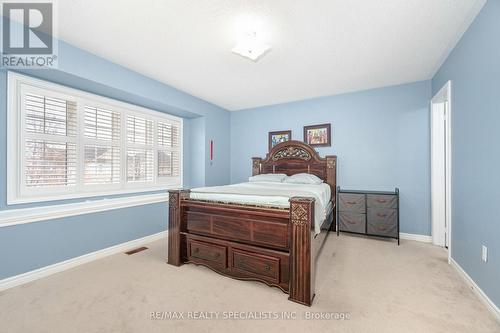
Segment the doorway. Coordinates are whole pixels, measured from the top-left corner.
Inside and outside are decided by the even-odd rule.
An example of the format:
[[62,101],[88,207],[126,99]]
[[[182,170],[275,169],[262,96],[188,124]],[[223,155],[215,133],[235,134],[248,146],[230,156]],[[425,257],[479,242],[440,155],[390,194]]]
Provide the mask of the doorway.
[[[445,85],[431,100],[431,207],[432,235],[433,244],[449,249],[451,249],[451,137],[451,83],[449,80]],[[452,251],[448,251],[450,256]]]

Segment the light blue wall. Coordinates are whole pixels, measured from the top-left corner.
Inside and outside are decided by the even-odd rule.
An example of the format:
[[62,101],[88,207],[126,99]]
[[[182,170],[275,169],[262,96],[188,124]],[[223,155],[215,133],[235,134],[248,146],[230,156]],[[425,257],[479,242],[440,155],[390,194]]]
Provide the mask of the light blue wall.
[[15,275],[56,263],[131,240],[154,234],[166,229],[168,214],[165,204],[158,203],[145,206],[128,208],[51,220],[0,228],[0,280]]
[[[498,211],[500,200],[500,148],[500,56],[500,0],[489,0],[433,79],[431,85],[434,94],[450,79],[452,84],[452,256],[495,303],[500,307],[500,215]],[[481,244],[488,246],[489,258],[487,265],[481,261]]]
[[[205,186],[212,186],[230,183],[230,117],[227,112],[225,113],[219,113],[215,114],[210,117],[205,117],[206,123],[206,136],[205,149],[204,153],[206,157],[205,160],[205,167],[206,171],[205,176]],[[210,140],[213,140],[214,144],[214,158],[211,163],[209,158],[210,154]]]
[[[205,132],[205,117],[198,117],[200,118],[191,119],[190,124],[190,144],[191,150],[189,155],[192,160],[196,160],[198,156],[205,156],[206,145],[205,144],[206,133]],[[191,176],[190,185],[192,187],[201,187],[205,185],[205,168],[200,168],[198,163],[191,163],[189,166],[189,171]]]
[[[219,107],[82,50],[63,42],[59,42],[59,66],[57,70],[29,70],[20,72],[36,77],[82,90],[164,112],[185,117],[184,136],[184,183],[186,187],[222,184],[227,184],[230,180],[229,170],[230,164],[229,133],[230,117],[229,112]],[[154,204],[81,216],[0,228],[0,275],[0,279],[18,274],[113,245],[159,232],[167,228],[167,204]],[[0,68],[0,210],[83,201],[84,199],[57,201],[39,204],[30,204],[7,206],[6,199],[6,163],[7,71]],[[208,144],[211,139],[218,143],[216,159],[211,167],[208,160]]]
[[332,147],[317,149],[321,155],[334,154],[338,155],[338,184],[343,188],[385,190],[399,187],[401,192],[401,232],[430,235],[430,178],[429,113],[428,108],[431,90],[430,80],[410,84],[307,100],[277,105],[239,111],[231,113],[231,183],[246,181],[251,174],[251,156],[264,156],[267,152],[269,131],[286,130],[291,129],[293,139],[303,140],[303,126],[324,123],[332,123]]

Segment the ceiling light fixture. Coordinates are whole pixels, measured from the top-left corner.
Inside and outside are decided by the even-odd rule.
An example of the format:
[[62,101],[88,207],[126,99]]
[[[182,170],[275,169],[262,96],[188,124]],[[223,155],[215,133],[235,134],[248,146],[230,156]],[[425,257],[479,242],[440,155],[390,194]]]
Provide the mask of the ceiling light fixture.
[[246,58],[250,59],[255,62],[259,60],[263,55],[271,49],[271,45],[265,43],[258,38],[256,32],[250,32],[240,40],[232,50],[233,53],[240,55]]

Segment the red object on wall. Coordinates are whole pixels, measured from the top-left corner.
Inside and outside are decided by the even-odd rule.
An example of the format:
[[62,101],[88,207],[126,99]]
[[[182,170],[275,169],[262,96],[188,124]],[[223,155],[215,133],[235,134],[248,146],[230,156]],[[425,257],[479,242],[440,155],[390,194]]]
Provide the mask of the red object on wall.
[[213,158],[213,140],[211,140],[210,143],[210,159],[212,162]]

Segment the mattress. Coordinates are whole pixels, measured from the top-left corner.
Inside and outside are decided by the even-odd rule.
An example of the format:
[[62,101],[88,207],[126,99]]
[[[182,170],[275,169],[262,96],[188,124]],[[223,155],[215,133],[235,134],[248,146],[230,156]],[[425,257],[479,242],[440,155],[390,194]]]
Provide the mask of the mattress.
[[315,199],[315,218],[314,225],[316,234],[320,233],[321,229],[321,225],[326,218],[328,213],[331,208],[330,202],[331,192],[330,185],[323,183],[318,185],[269,182],[248,182],[231,185],[195,188],[190,191],[190,199],[218,202],[242,204],[278,208],[289,208],[289,199],[293,197],[311,197]]

